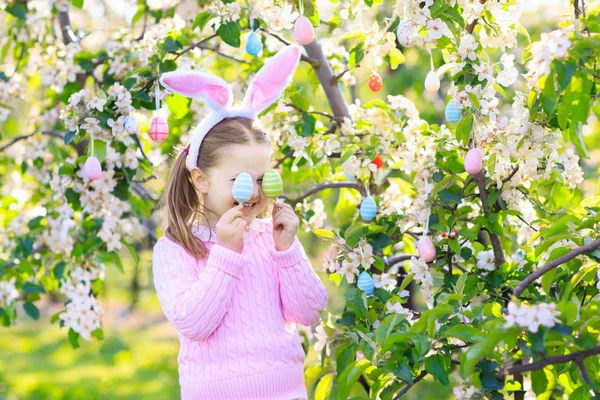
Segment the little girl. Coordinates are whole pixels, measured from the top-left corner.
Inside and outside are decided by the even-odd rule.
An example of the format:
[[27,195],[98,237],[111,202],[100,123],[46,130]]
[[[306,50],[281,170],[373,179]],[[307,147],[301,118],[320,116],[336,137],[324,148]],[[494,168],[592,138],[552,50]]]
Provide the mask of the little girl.
[[[266,133],[258,127],[256,115],[278,99],[294,73],[300,57],[300,47],[291,44],[267,62],[250,83],[242,108],[231,108],[232,94],[228,84],[216,76],[196,71],[178,71],[164,74],[160,81],[168,90],[190,97],[202,97],[213,110],[196,128],[191,143],[175,159],[161,202],[167,206],[167,221],[164,233],[153,248],[153,273],[156,292],[165,316],[179,333],[180,345],[178,368],[182,399],[294,400],[307,398],[304,380],[305,356],[295,324],[311,325],[317,322],[328,301],[326,290],[313,268],[296,235],[300,222],[291,205],[275,202],[272,208],[273,218],[265,217],[271,207],[261,187],[262,175],[271,168],[272,152]],[[255,182],[251,199],[242,205],[232,198],[232,184],[240,172],[248,172]]]

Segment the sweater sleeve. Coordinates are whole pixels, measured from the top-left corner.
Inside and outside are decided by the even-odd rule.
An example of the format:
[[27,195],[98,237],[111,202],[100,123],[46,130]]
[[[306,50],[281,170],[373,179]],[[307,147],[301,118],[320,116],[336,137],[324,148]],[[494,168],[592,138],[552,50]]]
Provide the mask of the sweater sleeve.
[[165,316],[181,335],[191,340],[199,341],[207,339],[219,326],[230,304],[234,288],[247,261],[246,257],[226,247],[214,244],[206,261],[205,268],[199,274],[194,271],[196,260],[178,243],[163,238],[155,244],[153,251],[153,269],[154,283],[159,301]]
[[296,237],[292,245],[286,251],[278,251],[273,243],[270,248],[270,252],[278,270],[280,278],[280,294],[283,310],[284,320],[307,326],[311,326],[320,319],[320,310],[325,310],[328,302],[328,294],[326,289],[310,262],[299,239]]

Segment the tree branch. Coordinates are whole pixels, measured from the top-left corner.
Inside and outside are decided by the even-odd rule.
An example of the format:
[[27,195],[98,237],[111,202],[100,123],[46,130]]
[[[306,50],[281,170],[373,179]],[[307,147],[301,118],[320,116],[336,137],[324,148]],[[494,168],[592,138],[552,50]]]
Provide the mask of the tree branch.
[[388,258],[385,263],[387,267],[391,267],[398,263],[411,259],[413,257],[417,257],[418,259],[418,255],[406,254],[399,254]]
[[514,290],[514,296],[518,298],[531,283],[549,271],[581,254],[588,252],[600,247],[600,238],[585,245],[575,249],[568,253],[554,260],[531,274],[520,283]]
[[[478,22],[478,19],[474,19],[467,27],[466,30],[469,34],[472,34],[473,31]],[[479,0],[481,4],[485,4],[486,0]]]
[[77,42],[77,37],[72,29],[70,21],[70,17],[68,11],[58,11],[58,17],[59,23],[64,44],[67,45],[73,42]]
[[19,141],[26,139],[39,133],[40,133],[56,137],[61,139],[64,140],[64,136],[59,132],[55,130],[46,130],[44,131],[39,132],[35,132],[28,134],[22,135],[15,138],[8,143],[0,147],[0,152],[4,151],[6,149]]
[[365,194],[364,189],[360,187],[357,183],[347,182],[332,182],[334,183],[320,184],[315,186],[311,189],[300,196],[296,198],[290,198],[286,196],[279,196],[286,201],[294,205],[302,201],[306,198],[318,192],[326,189],[335,188],[351,188],[356,190],[360,192],[364,196]]
[[412,384],[408,384],[400,391],[396,397],[394,397],[394,400],[398,399],[406,393],[417,383],[423,379],[428,373],[424,370],[414,379]]
[[549,365],[561,364],[598,354],[600,354],[600,345],[592,348],[569,354],[549,357],[545,359],[530,363],[518,365],[504,369],[504,375],[514,375],[512,374],[541,369]]
[[333,115],[324,112],[316,111],[307,111],[291,103],[285,103],[285,105],[293,108],[297,110],[303,114],[314,114],[323,116],[333,121],[336,121],[343,122],[343,118],[333,116]]
[[[479,195],[481,199],[482,203],[482,207],[485,214],[488,214],[489,208],[487,202],[487,191],[485,187],[485,169],[482,169],[481,171],[473,176],[473,178],[477,184],[479,189]],[[497,268],[505,262],[505,258],[500,238],[495,234],[488,230],[488,233],[490,237],[490,241],[492,245],[494,253],[494,261]]]

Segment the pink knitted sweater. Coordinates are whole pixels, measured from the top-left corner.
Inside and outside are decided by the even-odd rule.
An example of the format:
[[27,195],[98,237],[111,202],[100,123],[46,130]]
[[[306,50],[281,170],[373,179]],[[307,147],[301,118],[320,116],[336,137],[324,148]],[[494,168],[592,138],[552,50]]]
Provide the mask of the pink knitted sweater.
[[153,248],[153,267],[154,283],[163,313],[179,333],[180,345],[178,368],[182,399],[202,399],[287,400],[308,398],[304,383],[304,366],[305,356],[295,324],[311,325],[317,322],[328,301],[327,291],[312,266],[297,236],[289,249],[279,252],[273,242],[271,218],[256,219],[244,231],[244,248],[241,254],[216,243],[216,231],[195,224],[192,233],[204,241],[209,251],[209,257],[197,261],[179,244],[166,237],[161,237]]

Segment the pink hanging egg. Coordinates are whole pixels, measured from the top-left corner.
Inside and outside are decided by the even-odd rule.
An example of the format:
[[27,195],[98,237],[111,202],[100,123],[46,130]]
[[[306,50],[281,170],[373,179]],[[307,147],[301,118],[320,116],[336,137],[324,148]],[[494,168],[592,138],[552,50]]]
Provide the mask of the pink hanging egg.
[[303,44],[301,45],[306,45],[310,43],[314,40],[314,30],[313,26],[309,20],[305,16],[301,16],[295,21],[294,31],[294,35],[298,43]]
[[165,140],[168,136],[169,132],[167,123],[165,119],[159,116],[157,116],[152,118],[150,128],[149,134],[152,139],[156,142],[161,142]]
[[480,172],[482,168],[482,155],[481,151],[477,148],[471,148],[467,153],[464,159],[464,167],[467,172],[474,175]]
[[420,258],[423,258],[426,262],[430,262],[434,260],[436,255],[436,251],[434,246],[429,238],[425,237],[421,237],[417,244],[417,248]]
[[94,180],[98,178],[102,175],[102,171],[100,163],[98,159],[94,156],[90,156],[86,161],[84,168],[84,171],[87,178],[91,180]]

